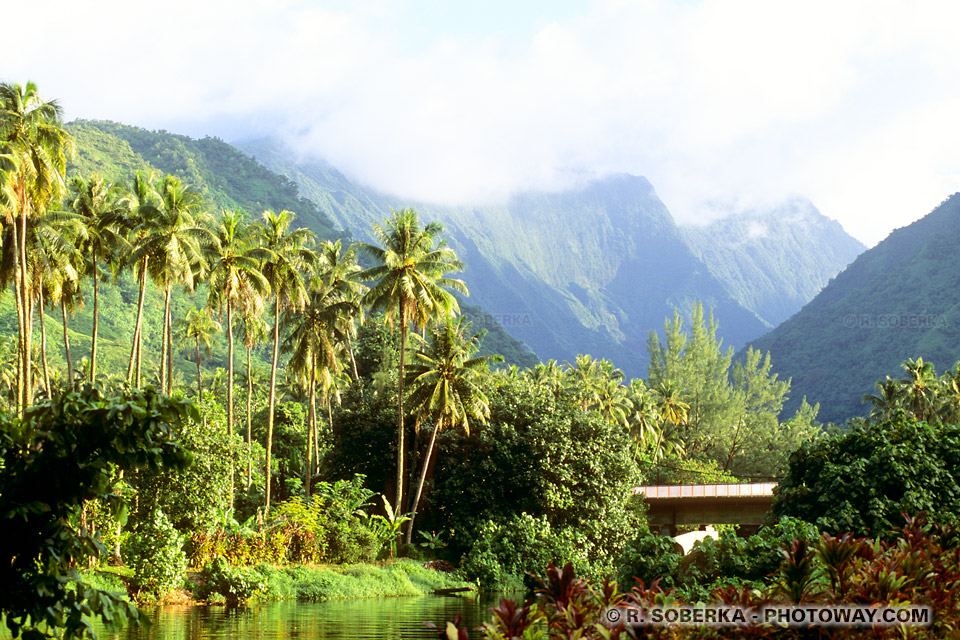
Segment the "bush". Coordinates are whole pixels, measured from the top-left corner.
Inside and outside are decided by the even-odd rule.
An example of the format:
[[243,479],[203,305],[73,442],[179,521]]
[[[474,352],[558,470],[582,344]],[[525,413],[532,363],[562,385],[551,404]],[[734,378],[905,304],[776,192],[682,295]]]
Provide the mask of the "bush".
[[960,510],[960,426],[921,423],[901,412],[893,420],[879,424],[857,424],[848,431],[832,435],[803,446],[790,457],[787,475],[776,488],[773,512],[777,517],[790,516],[817,523],[821,529],[834,533],[845,532],[884,538],[900,527],[903,512],[914,516],[925,512],[933,523],[954,523]]
[[170,590],[182,586],[186,570],[186,558],[182,548],[184,539],[175,529],[162,509],[156,508],[145,522],[141,522],[130,538],[127,554],[141,593],[158,599]]
[[676,542],[672,537],[655,534],[645,528],[626,546],[619,562],[619,583],[622,589],[631,589],[639,579],[647,586],[659,579],[663,587],[675,586],[675,573],[683,555],[676,551]]
[[249,600],[265,588],[265,584],[256,571],[239,568],[231,567],[224,558],[218,557],[205,567],[201,575],[204,581],[204,587],[198,591],[197,596],[208,599],[211,594],[220,594],[228,606],[235,606]]

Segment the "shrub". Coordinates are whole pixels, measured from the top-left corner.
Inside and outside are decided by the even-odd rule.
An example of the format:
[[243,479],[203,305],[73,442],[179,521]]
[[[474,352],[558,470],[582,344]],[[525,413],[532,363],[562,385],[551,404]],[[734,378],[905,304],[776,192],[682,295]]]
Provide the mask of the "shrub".
[[182,585],[186,570],[186,558],[182,548],[184,539],[176,530],[162,509],[156,508],[145,522],[141,522],[130,538],[127,554],[141,593],[157,598],[161,597],[167,592]]
[[265,588],[265,584],[260,578],[259,574],[253,570],[231,567],[224,558],[218,557],[205,567],[201,575],[205,582],[203,588],[196,594],[202,598],[207,598],[214,593],[222,595],[227,606],[234,606],[248,601],[258,592]]

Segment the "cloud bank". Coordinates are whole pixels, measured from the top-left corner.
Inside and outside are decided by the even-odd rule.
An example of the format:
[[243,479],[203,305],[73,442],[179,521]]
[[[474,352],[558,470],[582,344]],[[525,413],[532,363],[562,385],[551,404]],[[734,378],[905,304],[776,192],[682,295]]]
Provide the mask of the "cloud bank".
[[449,203],[500,200],[518,189],[564,189],[593,176],[620,171],[647,176],[680,222],[701,222],[715,214],[707,203],[731,198],[765,200],[803,195],[869,245],[928,212],[959,185],[960,41],[953,32],[960,13],[958,3],[839,2],[772,3],[764,0],[636,1],[492,3],[460,12],[441,2],[311,2],[304,0],[217,2],[170,1],[162,10],[151,4],[50,2],[45,13],[56,16],[41,31],[30,8],[5,7],[5,21],[25,27],[8,31],[0,80],[37,82],[44,95],[60,98],[70,117],[107,118],[151,128],[236,139],[273,134],[284,135],[302,154],[322,157],[365,184],[416,199]]

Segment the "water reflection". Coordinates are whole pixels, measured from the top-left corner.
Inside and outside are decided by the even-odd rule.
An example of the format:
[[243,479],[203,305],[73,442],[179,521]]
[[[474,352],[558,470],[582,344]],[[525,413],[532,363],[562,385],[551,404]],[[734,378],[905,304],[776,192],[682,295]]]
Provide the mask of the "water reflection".
[[192,640],[209,638],[280,639],[308,638],[312,640],[353,639],[408,639],[437,637],[422,624],[427,621],[442,625],[459,613],[470,628],[479,627],[489,616],[489,609],[498,599],[496,594],[469,598],[430,596],[351,600],[314,603],[290,601],[265,603],[243,608],[167,606],[154,609],[146,613],[153,623],[150,628],[129,628],[116,632],[98,628],[99,638],[117,640]]

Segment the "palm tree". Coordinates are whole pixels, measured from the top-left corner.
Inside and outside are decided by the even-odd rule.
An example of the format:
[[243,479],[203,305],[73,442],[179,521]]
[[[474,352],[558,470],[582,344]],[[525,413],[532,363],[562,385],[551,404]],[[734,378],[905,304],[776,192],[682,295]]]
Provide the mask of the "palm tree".
[[484,331],[469,336],[470,324],[448,316],[433,329],[427,341],[414,333],[413,338],[417,344],[406,377],[411,389],[409,401],[413,413],[417,419],[435,423],[423,461],[417,487],[414,495],[405,543],[411,544],[413,525],[438,433],[445,428],[460,425],[469,435],[471,419],[483,422],[489,415],[488,401],[480,386],[485,371],[491,361],[502,361],[502,356],[487,356],[471,357],[479,348]]
[[658,428],[659,412],[656,404],[657,394],[648,388],[642,379],[631,380],[629,391],[632,407],[628,422],[628,428],[631,436],[637,444],[634,454],[635,460],[641,446],[650,442],[661,433]]
[[917,420],[922,421],[928,420],[932,416],[936,405],[937,377],[932,363],[925,362],[921,356],[916,361],[909,359],[901,365],[908,374],[903,386],[902,393],[907,407],[915,416]]
[[120,191],[115,187],[107,183],[95,173],[87,180],[77,176],[72,180],[70,186],[74,196],[70,205],[72,210],[85,225],[86,233],[80,250],[86,261],[84,272],[93,279],[93,321],[90,364],[90,381],[94,382],[96,378],[99,314],[99,284],[102,261],[111,259],[115,250],[123,241],[116,225],[117,217],[120,213]]
[[295,213],[284,210],[278,214],[268,210],[263,215],[258,230],[263,248],[269,252],[269,258],[263,262],[263,273],[271,287],[274,306],[273,349],[268,400],[268,420],[266,456],[265,508],[269,510],[271,491],[271,464],[277,370],[280,342],[280,312],[290,309],[302,309],[307,301],[307,283],[306,272],[316,260],[316,256],[308,247],[314,240],[315,234],[306,228],[290,229]]
[[207,355],[211,355],[213,338],[222,330],[220,323],[210,317],[206,310],[199,310],[194,308],[187,311],[183,319],[177,320],[177,328],[180,335],[179,348],[181,348],[189,343],[195,348],[195,356],[197,367],[198,401],[202,401],[202,375],[201,346]]
[[[226,313],[228,343],[227,406],[228,434],[233,438],[234,416],[233,387],[234,383],[234,324],[233,313],[235,309],[253,308],[262,313],[262,301],[268,295],[270,288],[268,281],[260,272],[260,261],[269,258],[270,254],[258,246],[252,232],[252,227],[246,223],[244,211],[238,209],[234,211],[223,211],[219,217],[215,231],[215,242],[208,247],[207,256],[210,265],[208,307]],[[233,495],[233,468],[231,462],[231,495]]]
[[400,333],[400,356],[398,378],[398,416],[397,479],[395,511],[400,512],[402,503],[405,458],[403,393],[406,343],[409,324],[419,321],[423,325],[430,319],[437,319],[459,311],[457,300],[445,287],[469,295],[466,286],[461,280],[443,277],[448,273],[464,269],[455,252],[438,237],[444,227],[435,221],[422,228],[416,209],[406,208],[399,212],[393,211],[393,216],[383,225],[374,225],[373,230],[380,246],[362,243],[360,247],[372,257],[377,265],[360,273],[359,279],[375,282],[364,298],[372,312],[383,311],[388,322],[398,321]]
[[875,394],[867,394],[863,396],[862,402],[871,404],[872,406],[870,414],[871,418],[883,421],[889,420],[892,416],[896,409],[900,407],[903,394],[903,381],[892,379],[886,375],[885,380],[876,382],[875,387],[878,392]]
[[184,185],[178,177],[168,175],[163,181],[157,215],[143,222],[144,239],[130,255],[129,260],[136,263],[149,256],[148,271],[164,295],[164,302],[160,383],[168,395],[172,392],[173,373],[172,368],[172,329],[171,296],[174,287],[179,284],[192,291],[204,271],[205,265],[203,253],[204,247],[211,243],[213,236],[207,225],[200,194]]
[[322,281],[316,283],[310,294],[310,301],[301,312],[289,312],[284,315],[284,323],[290,331],[283,345],[283,350],[292,354],[287,369],[305,383],[308,394],[308,414],[307,463],[303,472],[307,498],[309,497],[313,447],[312,434],[317,431],[316,394],[318,380],[322,380],[325,390],[329,390],[334,375],[341,367],[339,355],[350,338],[350,332],[345,327],[347,319],[359,315],[360,307],[355,301],[342,299],[337,290]]
[[246,413],[246,439],[248,454],[246,481],[246,488],[250,487],[252,474],[252,441],[251,426],[253,386],[252,351],[266,340],[269,327],[261,316],[263,304],[263,299],[258,299],[242,309],[242,322],[240,326],[240,337],[246,350],[247,358],[246,376],[247,386]]
[[15,276],[18,316],[21,383],[18,404],[21,409],[32,403],[32,299],[28,274],[27,255],[28,249],[27,236],[28,220],[44,211],[50,202],[59,201],[65,189],[64,178],[68,156],[74,151],[72,139],[63,127],[62,110],[57,101],[47,101],[41,98],[34,83],[30,82],[23,86],[13,83],[0,83],[0,153],[6,157],[7,171],[11,174],[5,189],[13,197],[7,208],[16,219],[16,231],[11,249],[16,256]]
[[135,175],[133,181],[120,201],[118,224],[127,234],[127,246],[131,249],[124,258],[127,266],[136,268],[139,293],[138,298],[137,315],[127,373],[127,381],[136,387],[140,387],[141,379],[142,351],[142,330],[143,310],[150,255],[145,253],[131,263],[130,258],[137,249],[146,239],[150,230],[149,222],[159,215],[158,205],[160,197],[156,185],[157,176],[153,171],[145,175],[139,169]]

